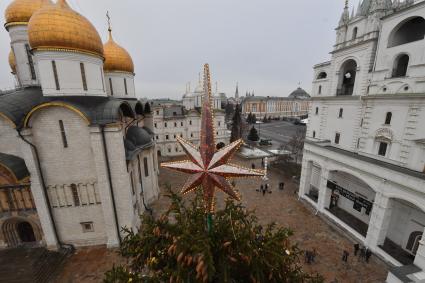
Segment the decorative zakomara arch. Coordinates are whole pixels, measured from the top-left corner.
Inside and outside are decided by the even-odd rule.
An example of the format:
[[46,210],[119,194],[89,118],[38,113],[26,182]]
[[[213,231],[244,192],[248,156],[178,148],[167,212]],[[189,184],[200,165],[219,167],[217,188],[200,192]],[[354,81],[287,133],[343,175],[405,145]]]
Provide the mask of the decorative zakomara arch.
[[39,105],[35,107],[25,116],[24,123],[24,127],[27,127],[30,119],[34,113],[42,109],[52,107],[61,107],[65,108],[74,112],[82,118],[89,126],[91,122],[89,118],[80,110],[74,106],[68,104],[63,102],[47,102],[49,103],[44,103]]

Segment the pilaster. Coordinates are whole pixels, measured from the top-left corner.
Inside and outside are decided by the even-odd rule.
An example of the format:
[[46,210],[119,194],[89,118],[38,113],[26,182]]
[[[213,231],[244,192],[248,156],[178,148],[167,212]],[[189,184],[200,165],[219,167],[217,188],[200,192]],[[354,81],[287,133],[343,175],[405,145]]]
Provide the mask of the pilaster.
[[376,192],[375,198],[372,210],[372,214],[369,222],[369,226],[367,234],[365,243],[370,249],[375,250],[378,246],[383,244],[385,240],[388,230],[390,223],[393,204],[391,199],[379,192]]
[[327,182],[329,178],[329,170],[322,166],[321,170],[320,183],[319,192],[318,205],[318,209],[319,211],[323,211],[326,207],[329,207],[331,192],[327,187]]
[[108,176],[108,174],[104,152],[104,146],[101,133],[99,127],[92,127],[90,134],[91,145],[93,152],[94,159],[96,167],[97,179],[100,195],[102,205],[102,209],[104,217],[106,235],[108,240],[107,241],[107,247],[119,247],[119,240],[117,230],[117,224],[115,220],[114,210],[113,209],[112,198]]
[[[57,250],[59,246],[59,242],[54,231],[54,216],[50,215],[47,197],[47,192],[45,192],[42,183],[40,172],[43,168],[39,168],[36,155],[32,147],[27,143],[20,139],[20,144],[22,155],[24,158],[27,168],[30,173],[31,191],[33,198],[37,211],[39,218],[44,237],[44,240],[48,249]],[[22,134],[27,141],[32,142],[32,136],[30,130],[22,131]]]

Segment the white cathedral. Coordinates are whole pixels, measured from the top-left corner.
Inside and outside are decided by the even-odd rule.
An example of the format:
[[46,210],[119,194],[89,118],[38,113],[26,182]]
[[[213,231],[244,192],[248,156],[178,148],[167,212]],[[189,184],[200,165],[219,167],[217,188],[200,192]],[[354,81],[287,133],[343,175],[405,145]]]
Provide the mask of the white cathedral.
[[152,128],[152,116],[136,98],[134,83],[134,67],[130,54],[113,40],[110,27],[108,40],[104,45],[94,26],[83,16],[72,9],[65,0],[58,0],[55,4],[48,0],[14,0],[5,11],[5,27],[10,36],[11,51],[9,61],[17,86],[15,90],[0,93],[0,247],[13,247],[26,243],[30,243],[56,249],[65,244],[81,246],[105,244],[109,247],[119,246],[122,237],[121,226],[137,231],[140,224],[139,216],[159,194],[157,160]]
[[392,266],[386,282],[415,282],[425,278],[425,240],[423,236],[425,225],[425,41],[425,1],[362,0],[357,10],[350,14],[347,2],[336,30],[336,42],[331,53],[331,60],[315,65],[311,106],[303,159],[299,196],[311,205],[322,215],[335,223],[354,237],[356,241],[366,246]]

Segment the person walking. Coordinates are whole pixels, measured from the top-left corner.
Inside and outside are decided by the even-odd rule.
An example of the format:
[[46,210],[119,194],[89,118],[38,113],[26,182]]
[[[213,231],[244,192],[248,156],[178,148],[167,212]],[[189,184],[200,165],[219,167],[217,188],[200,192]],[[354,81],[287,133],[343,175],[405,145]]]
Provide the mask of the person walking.
[[364,260],[366,255],[366,251],[365,247],[362,247],[360,250],[359,261],[362,260]]
[[343,253],[342,260],[343,262],[347,262],[348,261],[348,257],[349,255],[348,251],[344,250]]
[[369,263],[369,260],[372,255],[372,253],[368,248],[365,255],[365,259],[366,263]]
[[263,185],[262,193],[264,197],[267,190],[267,184],[264,186]]
[[354,256],[358,256],[357,255],[360,247],[358,243],[357,243],[355,244],[354,245]]
[[264,188],[262,183],[260,186],[260,192],[262,192]]

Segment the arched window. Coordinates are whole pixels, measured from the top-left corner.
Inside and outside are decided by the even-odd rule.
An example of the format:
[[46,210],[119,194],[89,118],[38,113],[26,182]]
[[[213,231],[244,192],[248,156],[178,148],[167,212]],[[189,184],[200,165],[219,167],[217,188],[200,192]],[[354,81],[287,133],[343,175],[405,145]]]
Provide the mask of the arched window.
[[125,94],[127,95],[128,94],[127,83],[126,78],[124,78],[124,82]]
[[402,77],[406,76],[409,63],[409,56],[406,54],[401,54],[395,59],[393,68],[392,77]]
[[317,106],[315,109],[315,114],[317,115],[319,111],[319,108]]
[[416,254],[419,244],[420,239],[421,240],[423,232],[421,231],[415,231],[410,234],[406,247],[406,249],[411,251],[414,254]]
[[345,61],[342,65],[339,72],[339,80],[338,84],[337,95],[352,95],[354,90],[356,76],[357,68],[357,62],[352,59],[348,59],[350,60]]
[[357,37],[358,29],[356,26],[353,30],[352,35],[352,40],[356,39]]
[[343,108],[341,108],[340,107],[339,112],[338,118],[342,118],[343,116]]
[[71,192],[73,197],[74,205],[75,206],[80,206],[80,200],[77,187],[76,184],[71,184]]
[[84,63],[81,62],[80,65],[80,70],[82,79],[83,89],[85,91],[87,91],[88,90],[87,85],[86,75]]
[[318,93],[320,95],[322,91],[322,86],[320,85],[319,84]]
[[313,130],[313,138],[315,138],[316,134],[315,130],[314,132]]
[[327,78],[327,73],[325,72],[320,72],[317,77],[317,79],[323,79]]
[[391,112],[387,112],[386,114],[385,123],[386,125],[390,125],[391,124],[392,114]]
[[398,25],[391,33],[389,37],[388,44],[388,48],[420,40],[424,39],[425,31],[425,19],[421,17],[415,17],[407,20]]
[[56,63],[53,59],[53,61],[51,61],[52,65],[52,69],[55,81],[56,89],[56,90],[60,90],[60,87],[58,74],[57,69]]
[[109,82],[111,94],[113,96],[114,95],[113,88],[112,80],[113,79],[109,78]]

